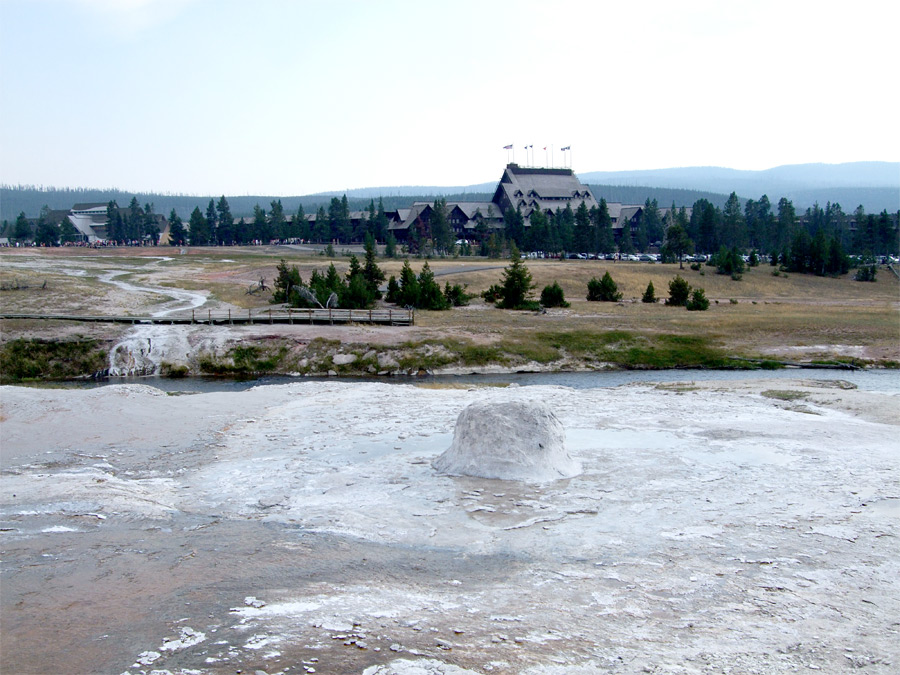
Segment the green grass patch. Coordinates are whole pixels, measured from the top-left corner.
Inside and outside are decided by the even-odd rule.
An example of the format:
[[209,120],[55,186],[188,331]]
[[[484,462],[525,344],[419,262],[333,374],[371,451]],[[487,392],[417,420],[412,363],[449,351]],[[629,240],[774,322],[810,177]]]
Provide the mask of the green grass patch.
[[560,359],[562,355],[558,347],[539,341],[511,341],[503,340],[498,345],[499,349],[512,356],[520,358],[525,361],[541,363],[542,364],[550,363]]
[[763,397],[784,401],[791,401],[804,399],[809,395],[805,392],[793,390],[767,390],[762,392]]
[[282,345],[276,348],[268,349],[253,345],[233,347],[222,361],[211,356],[207,356],[199,360],[199,367],[202,373],[218,375],[244,376],[285,370],[282,366],[288,351],[287,347]]
[[507,364],[508,358],[503,349],[497,345],[483,345],[470,343],[461,345],[458,351],[459,357],[462,363],[467,365]]
[[571,357],[608,362],[627,368],[647,368],[652,369],[698,367],[721,368],[738,366],[719,348],[714,346],[708,337],[671,334],[651,334],[641,335],[621,330],[601,331],[577,330],[568,332],[543,332],[536,335],[537,340],[554,349],[564,349]]
[[0,383],[7,384],[30,381],[47,380],[59,380],[90,377],[108,366],[108,352],[99,341],[92,339],[70,340],[60,341],[32,339],[14,339],[0,346]]

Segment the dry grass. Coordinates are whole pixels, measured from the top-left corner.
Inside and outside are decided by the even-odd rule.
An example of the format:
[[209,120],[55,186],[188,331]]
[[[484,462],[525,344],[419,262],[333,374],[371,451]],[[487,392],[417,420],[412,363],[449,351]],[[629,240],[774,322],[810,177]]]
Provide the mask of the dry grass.
[[[580,333],[599,334],[618,329],[645,336],[666,335],[694,336],[739,356],[832,360],[842,358],[900,362],[900,285],[891,274],[880,274],[876,283],[854,282],[851,274],[837,279],[801,275],[773,276],[770,265],[749,269],[739,282],[715,273],[713,268],[703,267],[703,273],[672,265],[602,261],[556,261],[532,260],[526,261],[536,283],[535,298],[543,287],[555,281],[561,285],[572,307],[543,313],[502,311],[475,298],[470,306],[447,312],[419,312],[409,339],[452,339],[474,346],[516,345],[520,353],[532,351],[536,361],[548,357],[545,342],[535,337],[541,334]],[[127,303],[121,291],[97,280],[102,272],[114,269],[128,272],[134,284],[208,291],[212,305],[244,308],[269,306],[270,293],[247,294],[247,289],[264,277],[271,287],[280,258],[297,267],[305,280],[316,269],[323,273],[333,261],[341,274],[349,267],[349,257],[300,256],[290,249],[271,247],[221,249],[153,249],[94,251],[55,249],[48,251],[0,252],[0,282],[11,283],[17,278],[35,289],[1,292],[0,301],[6,311],[73,312],[77,311],[112,312]],[[470,293],[478,294],[499,280],[507,261],[472,258],[428,261],[439,282],[466,284]],[[658,299],[668,296],[668,284],[679,273],[693,286],[703,288],[712,304],[707,312],[694,312],[638,301],[652,280]],[[594,303],[585,300],[587,282],[609,271],[626,300],[621,303]],[[399,276],[403,260],[378,260],[386,275]],[[53,271],[59,265],[85,269],[84,277]],[[127,300],[133,307],[151,299],[135,296]],[[411,266],[419,273],[425,261],[412,259]],[[52,294],[38,289],[46,278]],[[473,361],[490,355],[472,353]]]

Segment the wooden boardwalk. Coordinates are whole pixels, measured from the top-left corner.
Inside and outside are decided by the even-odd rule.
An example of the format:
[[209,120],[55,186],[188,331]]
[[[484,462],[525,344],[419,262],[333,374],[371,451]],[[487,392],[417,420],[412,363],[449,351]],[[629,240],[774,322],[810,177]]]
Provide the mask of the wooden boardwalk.
[[83,315],[4,313],[0,314],[0,319],[57,320],[65,321],[140,324],[190,325],[196,324],[217,325],[290,324],[323,324],[327,325],[357,323],[396,326],[409,326],[414,324],[414,310],[400,309],[301,309],[261,310],[257,309],[238,312],[200,312],[192,311],[190,316],[184,315],[159,316],[119,315]]

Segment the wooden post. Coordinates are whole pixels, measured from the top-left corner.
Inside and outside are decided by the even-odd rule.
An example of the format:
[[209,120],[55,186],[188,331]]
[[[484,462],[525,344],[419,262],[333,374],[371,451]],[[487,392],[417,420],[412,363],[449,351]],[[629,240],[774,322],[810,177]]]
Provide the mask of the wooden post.
[[272,317],[272,311],[270,308],[268,311],[269,316],[269,320],[270,326],[273,322]]
[[312,308],[308,309],[308,317],[309,323],[311,326],[313,322],[312,320]]
[[192,324],[195,323],[195,311],[196,310],[192,309],[192,313],[191,322]]
[[211,325],[212,325],[211,313],[211,309],[208,309],[208,324]]
[[332,308],[329,307],[328,312],[329,310],[329,319],[330,325],[333,325]]
[[230,307],[228,311],[228,316],[229,324],[232,325],[233,325],[233,321],[231,316],[231,312]]
[[252,310],[250,309],[248,309],[248,322],[251,326],[253,322],[252,319]]
[[289,325],[293,325],[292,312],[292,311],[289,307],[288,312]]

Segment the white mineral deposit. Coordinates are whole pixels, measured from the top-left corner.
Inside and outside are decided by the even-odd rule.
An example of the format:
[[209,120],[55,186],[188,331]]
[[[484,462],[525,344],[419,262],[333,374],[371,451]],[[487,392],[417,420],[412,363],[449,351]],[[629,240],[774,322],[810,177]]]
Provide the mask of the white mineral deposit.
[[[147,385],[74,390],[0,387],[0,513],[4,658],[19,672],[195,673],[404,673],[709,673],[856,672],[885,675],[900,668],[900,555],[900,465],[897,393],[858,390],[841,381],[783,380],[649,384],[579,390],[556,386],[442,388],[395,384],[309,381],[225,392],[167,394]],[[556,480],[507,480],[440,473],[431,464],[451,459],[501,469],[490,473],[508,478],[533,461],[507,462],[517,438],[545,444],[548,458],[536,473]]]
[[562,424],[547,404],[540,401],[515,400],[479,402],[469,405],[460,414],[455,427],[452,446],[435,460],[434,467],[439,471],[446,474],[495,479],[543,482],[572,477],[582,472],[580,464],[569,456],[565,446],[565,431]]

